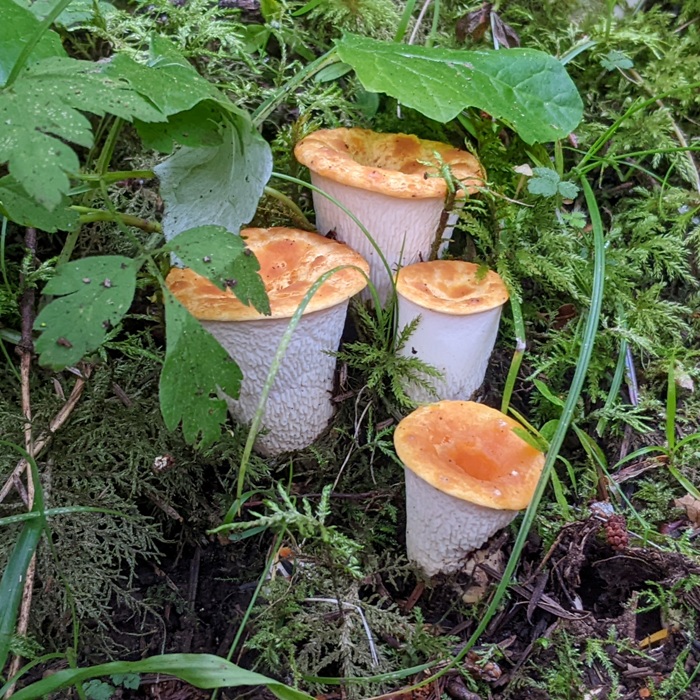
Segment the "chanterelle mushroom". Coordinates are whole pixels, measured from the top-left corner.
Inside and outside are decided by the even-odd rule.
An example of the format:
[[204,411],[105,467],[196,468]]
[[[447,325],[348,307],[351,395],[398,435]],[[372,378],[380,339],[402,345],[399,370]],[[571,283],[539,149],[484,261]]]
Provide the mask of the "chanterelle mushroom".
[[[224,291],[189,269],[172,268],[166,282],[174,295],[222,345],[242,369],[243,378],[239,399],[229,399],[229,409],[238,421],[245,423],[252,421],[274,355],[290,318],[313,283],[323,274],[338,266],[352,265],[368,273],[368,264],[361,256],[347,246],[314,233],[288,228],[245,229],[240,233],[261,264],[260,272],[270,300],[271,316],[262,316],[253,307],[242,304],[230,290]],[[331,397],[336,360],[328,353],[337,350],[344,325],[349,299],[367,285],[365,276],[358,269],[346,268],[331,276],[317,291],[308,305],[293,335],[267,401],[263,421],[267,433],[259,435],[255,447],[263,454],[272,455],[308,446],[326,427],[333,412]]]
[[405,467],[407,519],[406,534],[408,557],[419,565],[428,576],[457,571],[468,553],[478,548],[497,531],[510,523],[530,502],[544,464],[544,455],[515,433],[518,423],[495,409],[474,402],[443,401],[430,405],[422,406],[400,422],[395,431],[394,440],[396,451]]
[[407,395],[417,402],[428,402],[437,399],[469,400],[482,383],[498,331],[502,306],[508,300],[508,293],[504,283],[498,274],[468,262],[439,260],[414,264],[401,269],[397,276],[398,328],[402,329],[420,316],[417,327],[399,353],[408,357],[416,357],[444,373],[441,378],[423,377],[435,390],[434,396],[423,387],[411,383],[405,387]]
[[[361,129],[339,128],[314,132],[298,143],[295,149],[296,159],[310,169],[312,183],[335,198],[357,217],[375,239],[393,271],[399,263],[406,265],[422,259],[427,260],[437,231],[448,188],[436,165],[438,158],[451,167],[452,174],[464,184],[457,194],[460,199],[467,193],[474,193],[483,183],[483,171],[477,159],[469,153],[440,142],[422,140],[413,135],[399,134],[383,134]],[[326,197],[313,193],[317,229],[323,233],[334,230],[339,240],[347,243],[369,261],[372,281],[377,288],[382,304],[387,298],[391,288],[391,277],[375,249],[354,221]],[[450,237],[454,221],[443,232],[444,240]]]

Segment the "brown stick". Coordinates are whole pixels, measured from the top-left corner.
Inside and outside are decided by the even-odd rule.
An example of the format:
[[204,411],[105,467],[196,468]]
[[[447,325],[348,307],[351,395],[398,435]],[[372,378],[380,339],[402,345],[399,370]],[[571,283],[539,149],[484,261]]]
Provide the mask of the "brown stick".
[[[82,365],[82,375],[77,381],[67,401],[51,421],[47,430],[43,431],[34,442],[32,451],[28,454],[33,458],[37,458],[49,443],[55,432],[63,426],[75,408],[83,392],[86,383],[92,372],[92,365]],[[0,491],[0,503],[4,500],[13,488],[13,480],[22,474],[28,465],[27,460],[23,458],[18,463],[10,476]]]
[[[20,304],[21,320],[21,340],[16,349],[20,355],[21,395],[22,412],[24,417],[25,450],[31,455],[34,448],[33,441],[30,378],[32,358],[34,350],[32,332],[35,314],[35,292],[33,287],[27,283],[26,275],[22,274],[20,282],[24,287]],[[16,632],[17,636],[25,636],[28,629],[36,564],[36,554],[34,554],[27,569]],[[36,256],[37,234],[35,228],[26,228],[25,239],[26,254],[30,256],[29,270],[33,269]],[[26,504],[29,511],[33,506],[35,488],[31,470],[26,469],[27,487]],[[11,663],[8,676],[12,677],[16,675],[21,665],[21,655],[15,655]],[[5,697],[9,698],[14,693],[14,685],[8,691]]]

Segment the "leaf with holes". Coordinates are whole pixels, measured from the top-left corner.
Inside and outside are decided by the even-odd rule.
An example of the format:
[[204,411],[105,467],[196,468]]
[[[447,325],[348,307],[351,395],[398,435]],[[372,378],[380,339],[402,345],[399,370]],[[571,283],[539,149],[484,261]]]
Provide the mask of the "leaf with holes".
[[342,61],[352,66],[365,89],[390,95],[405,105],[441,122],[448,122],[469,106],[483,110],[511,126],[527,143],[551,141],[565,137],[576,127],[582,118],[583,104],[576,88],[561,62],[546,53],[532,49],[504,49],[496,51],[463,51],[392,43],[346,34],[337,44],[338,54]]
[[177,255],[180,260],[196,272],[208,278],[222,290],[230,288],[238,299],[246,305],[252,305],[262,314],[270,315],[270,307],[263,281],[258,273],[260,266],[257,259],[245,245],[244,239],[220,226],[201,226],[179,233],[165,248]]
[[45,286],[43,293],[59,297],[42,309],[35,321],[34,329],[41,332],[35,346],[40,355],[40,363],[56,370],[77,363],[83,356],[99,347],[104,341],[109,331],[118,323],[128,311],[135,292],[136,274],[140,265],[137,261],[123,256],[100,256],[86,258],[59,266],[54,277]]
[[227,415],[226,403],[218,394],[219,389],[235,399],[238,395],[242,378],[239,367],[212,335],[207,332],[202,326],[168,291],[164,290],[167,347],[165,360],[160,378],[159,393],[161,410],[167,429],[174,430],[181,422],[184,437],[189,444],[211,445],[218,437]]
[[60,57],[51,57],[34,64],[25,70],[11,87],[0,91],[0,163],[8,163],[10,173],[31,197],[50,211],[58,207],[70,188],[69,176],[79,171],[79,159],[68,143],[89,147],[94,143],[91,124],[81,111],[99,115],[111,114],[129,121],[138,118],[144,121],[165,121],[166,117],[145,98],[133,91],[127,83],[105,75],[102,66],[89,62]]

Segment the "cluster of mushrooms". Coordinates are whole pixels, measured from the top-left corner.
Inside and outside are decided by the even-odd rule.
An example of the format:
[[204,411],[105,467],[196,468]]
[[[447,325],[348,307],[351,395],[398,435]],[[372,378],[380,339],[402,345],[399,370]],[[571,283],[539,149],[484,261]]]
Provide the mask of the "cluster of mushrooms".
[[[433,391],[417,385],[406,385],[406,393],[421,406],[398,424],[394,439],[396,451],[405,468],[407,509],[407,555],[429,576],[457,571],[468,554],[505,526],[531,501],[545,457],[514,431],[520,425],[501,412],[469,400],[482,383],[497,334],[502,307],[509,295],[499,275],[462,260],[428,260],[443,214],[448,185],[440,170],[446,165],[461,187],[456,193],[456,206],[483,184],[483,171],[475,156],[448,145],[403,134],[381,134],[366,130],[341,128],[314,132],[296,145],[295,157],[310,169],[318,234],[290,228],[246,229],[240,232],[260,263],[260,272],[269,297],[272,314],[265,317],[189,269],[173,268],[167,280],[171,292],[212,333],[243,370],[243,382],[238,399],[227,398],[233,418],[242,423],[251,422],[274,355],[290,319],[312,285],[325,273],[337,268],[312,297],[294,333],[268,398],[255,449],[267,456],[307,447],[325,430],[333,412],[334,353],[340,343],[350,298],[359,293],[366,301],[369,278],[382,305],[396,289],[399,330],[418,318],[417,328],[401,351],[441,370],[440,378],[425,377]],[[444,228],[441,251],[451,237],[452,218]],[[363,227],[371,233],[373,242],[363,233]]]

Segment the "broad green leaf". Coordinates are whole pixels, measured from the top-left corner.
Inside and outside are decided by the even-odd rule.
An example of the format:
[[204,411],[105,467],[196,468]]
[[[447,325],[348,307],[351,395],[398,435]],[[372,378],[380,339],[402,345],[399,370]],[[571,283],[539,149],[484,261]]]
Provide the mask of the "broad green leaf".
[[239,235],[233,234],[220,226],[202,226],[179,233],[168,245],[167,249],[175,254],[183,262],[197,273],[208,278],[222,290],[230,288],[238,299],[246,305],[253,305],[260,313],[270,314],[269,302],[263,282],[258,273],[260,266],[257,260]]
[[537,167],[533,169],[534,176],[528,180],[527,186],[530,193],[547,197],[553,196],[557,193],[560,182],[560,178],[557,172],[549,168]]
[[184,438],[191,444],[198,442],[204,446],[211,444],[220,436],[221,425],[225,422],[227,414],[226,402],[218,396],[218,387],[234,399],[238,396],[242,375],[240,369],[218,342],[168,291],[164,290],[166,325],[166,355],[160,379],[159,392],[161,410],[167,429],[174,430],[181,421]]
[[346,34],[337,44],[339,58],[353,67],[365,89],[388,94],[406,105],[440,122],[450,121],[468,106],[476,107],[509,124],[527,143],[551,141],[565,137],[577,126],[582,117],[583,104],[574,84],[559,61],[547,54],[533,49],[503,49],[496,51],[464,51],[397,44]]
[[[59,15],[55,23],[60,26],[67,28],[71,28],[80,25],[84,25],[92,22],[96,17],[96,8],[100,16],[105,17],[117,11],[112,4],[103,0],[96,2],[92,0],[72,0],[68,7]],[[50,13],[56,3],[56,0],[35,0],[30,6],[30,10],[37,18],[41,20]]]
[[168,116],[189,110],[203,100],[214,100],[228,110],[243,113],[226,98],[216,87],[200,76],[190,63],[183,57],[169,41],[163,38],[153,37],[150,44],[149,59],[147,64],[138,63],[125,54],[117,54],[106,66],[105,73],[113,78],[126,81],[136,92],[152,101],[159,111]]
[[[0,85],[4,85],[26,43],[39,27],[40,23],[30,10],[17,4],[12,0],[0,0]],[[56,56],[66,56],[60,38],[54,31],[47,31],[32,52],[26,65],[29,65],[47,57]]]
[[49,281],[43,290],[44,294],[59,296],[44,307],[36,318],[34,329],[42,332],[36,343],[36,349],[40,354],[40,364],[57,369],[76,363],[87,353],[99,347],[112,327],[118,323],[127,312],[134,296],[138,264],[135,260],[122,256],[100,256],[86,258],[59,266],[54,277]]
[[253,218],[259,201],[272,170],[272,157],[269,145],[259,134],[247,116],[232,116],[223,129],[221,146],[207,148],[181,148],[154,169],[161,181],[161,195],[165,203],[163,227],[167,240],[188,229],[207,224],[223,226],[229,231],[238,232],[242,225]]
[[58,230],[67,231],[73,230],[79,223],[79,215],[70,209],[70,200],[64,197],[59,206],[53,211],[48,210],[29,197],[21,186],[10,176],[0,177],[0,208],[9,219],[22,226],[32,226],[47,232],[54,232]]
[[222,141],[223,121],[222,108],[214,102],[207,100],[198,104],[191,109],[170,116],[165,124],[137,122],[136,126],[140,137],[146,146],[164,153],[171,153],[176,143],[195,148],[203,146],[208,147],[218,147]]
[[220,657],[208,654],[166,654],[137,661],[118,661],[85,668],[70,668],[59,671],[16,692],[13,697],[17,700],[36,700],[47,697],[51,693],[93,678],[118,673],[160,673],[174,676],[196,687],[206,689],[245,686],[266,686],[274,695],[282,700],[312,700],[311,696],[287,686],[280,682],[257,673],[243,669]]
[[68,176],[78,171],[80,161],[65,141],[88,147],[92,145],[93,139],[90,122],[78,110],[102,116],[109,113],[127,120],[138,118],[144,121],[163,121],[167,118],[146,99],[133,91],[126,82],[116,80],[104,74],[101,67],[91,62],[55,57],[36,63],[23,72],[12,87],[0,93],[0,163],[8,162],[10,172],[32,198],[50,211],[59,206],[70,185]]

